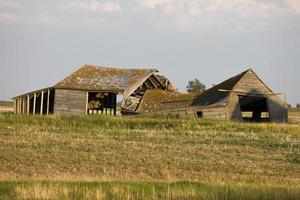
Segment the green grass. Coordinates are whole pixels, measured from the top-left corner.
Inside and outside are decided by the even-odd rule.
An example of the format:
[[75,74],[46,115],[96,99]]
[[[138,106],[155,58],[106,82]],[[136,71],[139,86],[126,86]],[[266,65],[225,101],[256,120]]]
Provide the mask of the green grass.
[[201,120],[194,120],[108,117],[104,116],[21,116],[10,114],[0,114],[0,199],[121,199],[186,199],[298,199],[300,190],[300,125],[294,124],[269,124],[240,123],[205,119]]
[[95,200],[100,199],[169,199],[204,199],[202,200],[213,199],[215,200],[224,199],[232,200],[237,199],[255,199],[259,200],[270,199],[274,200],[285,199],[299,199],[300,192],[298,188],[294,186],[288,188],[284,187],[269,186],[263,185],[249,185],[215,184],[211,184],[196,182],[113,182],[72,182],[26,181],[20,181],[18,182],[0,182],[0,193],[2,193],[2,199],[78,199],[91,199]]

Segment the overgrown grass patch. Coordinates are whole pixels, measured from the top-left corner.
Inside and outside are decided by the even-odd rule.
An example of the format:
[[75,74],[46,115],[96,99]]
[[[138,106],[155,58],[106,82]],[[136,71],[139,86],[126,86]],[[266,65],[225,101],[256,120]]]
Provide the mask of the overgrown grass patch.
[[193,182],[64,182],[42,181],[26,181],[20,182],[0,182],[0,199],[10,199],[8,200],[18,199],[91,199],[95,200],[100,199],[169,199],[201,199],[206,200],[229,199],[251,199],[256,200],[273,199],[271,200],[284,199],[289,200],[298,199],[300,193],[299,188],[292,186],[283,187],[260,185],[259,186],[247,185],[211,183]]

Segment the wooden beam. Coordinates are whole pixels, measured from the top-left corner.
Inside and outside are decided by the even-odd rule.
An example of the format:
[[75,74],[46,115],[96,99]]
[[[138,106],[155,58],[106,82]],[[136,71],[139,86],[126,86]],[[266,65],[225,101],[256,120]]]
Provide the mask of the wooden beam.
[[43,110],[44,96],[44,91],[42,91],[41,94],[41,98],[40,105],[41,103],[40,108],[40,115],[43,115]]
[[18,114],[21,114],[21,98],[19,98],[18,104],[19,102],[18,110]]
[[18,113],[19,109],[18,111],[19,104],[18,103],[19,99],[17,97],[16,102],[16,114],[18,114]]
[[157,89],[157,87],[153,81],[152,82],[151,77],[148,78],[148,79],[151,84]]
[[36,97],[37,97],[36,93],[34,93],[34,97],[33,110],[33,115],[37,114],[36,113]]
[[31,114],[30,113],[30,96],[28,93],[27,98],[27,115]]
[[16,114],[16,99],[13,100],[14,106],[14,114]]
[[25,113],[26,108],[25,97],[22,98],[23,103],[22,107],[23,109],[22,110],[22,114],[26,114]]
[[272,95],[278,96],[276,95],[280,95],[283,93],[250,93],[241,91],[229,90],[222,89],[218,89],[218,91],[223,92],[230,92],[242,94],[247,95],[267,95],[274,96]]
[[88,112],[88,104],[89,96],[89,92],[87,92],[86,95],[86,115],[90,114]]
[[165,85],[158,79],[160,78],[157,78],[154,74],[153,76],[155,79],[156,80],[160,83],[162,87],[167,87],[167,85]]
[[50,89],[48,89],[47,98],[47,115],[49,115],[49,111],[50,101]]

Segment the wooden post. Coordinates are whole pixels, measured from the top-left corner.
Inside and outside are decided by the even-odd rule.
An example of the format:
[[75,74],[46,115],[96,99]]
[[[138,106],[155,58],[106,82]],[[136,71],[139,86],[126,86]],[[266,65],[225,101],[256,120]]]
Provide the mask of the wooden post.
[[18,114],[18,97],[16,100],[16,114]]
[[18,110],[19,114],[23,114],[21,112],[21,107],[22,103],[21,105],[22,101],[21,103],[21,98],[19,98],[19,103],[18,101],[19,105],[19,112]]
[[14,114],[16,114],[16,99],[13,100],[14,106]]
[[30,113],[30,96],[28,93],[27,98],[27,115],[31,114]]
[[114,116],[116,116],[117,108],[117,94],[115,94],[114,97]]
[[37,97],[36,93],[34,93],[34,97],[33,110],[33,115],[37,114],[36,113],[36,97]]
[[23,115],[25,115],[26,108],[26,104],[25,99],[27,98],[23,97]]
[[88,104],[89,96],[89,92],[87,92],[86,95],[86,115],[90,114],[88,112]]
[[41,100],[40,104],[41,102],[40,109],[40,115],[43,115],[43,109],[44,95],[44,91],[42,91],[41,94]]
[[50,89],[48,89],[47,100],[47,115],[49,115],[49,111],[50,101]]

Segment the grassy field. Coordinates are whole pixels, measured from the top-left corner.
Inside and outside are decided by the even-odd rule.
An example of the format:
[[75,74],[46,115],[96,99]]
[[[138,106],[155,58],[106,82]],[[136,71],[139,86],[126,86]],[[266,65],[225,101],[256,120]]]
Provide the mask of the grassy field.
[[228,122],[213,120],[196,120],[129,118],[98,116],[78,116],[74,117],[44,116],[27,117],[10,114],[0,114],[0,199],[299,199],[300,195],[300,125],[294,124],[257,124]]
[[11,112],[9,113],[13,112],[13,102],[9,101],[0,101],[0,113],[7,113]]

